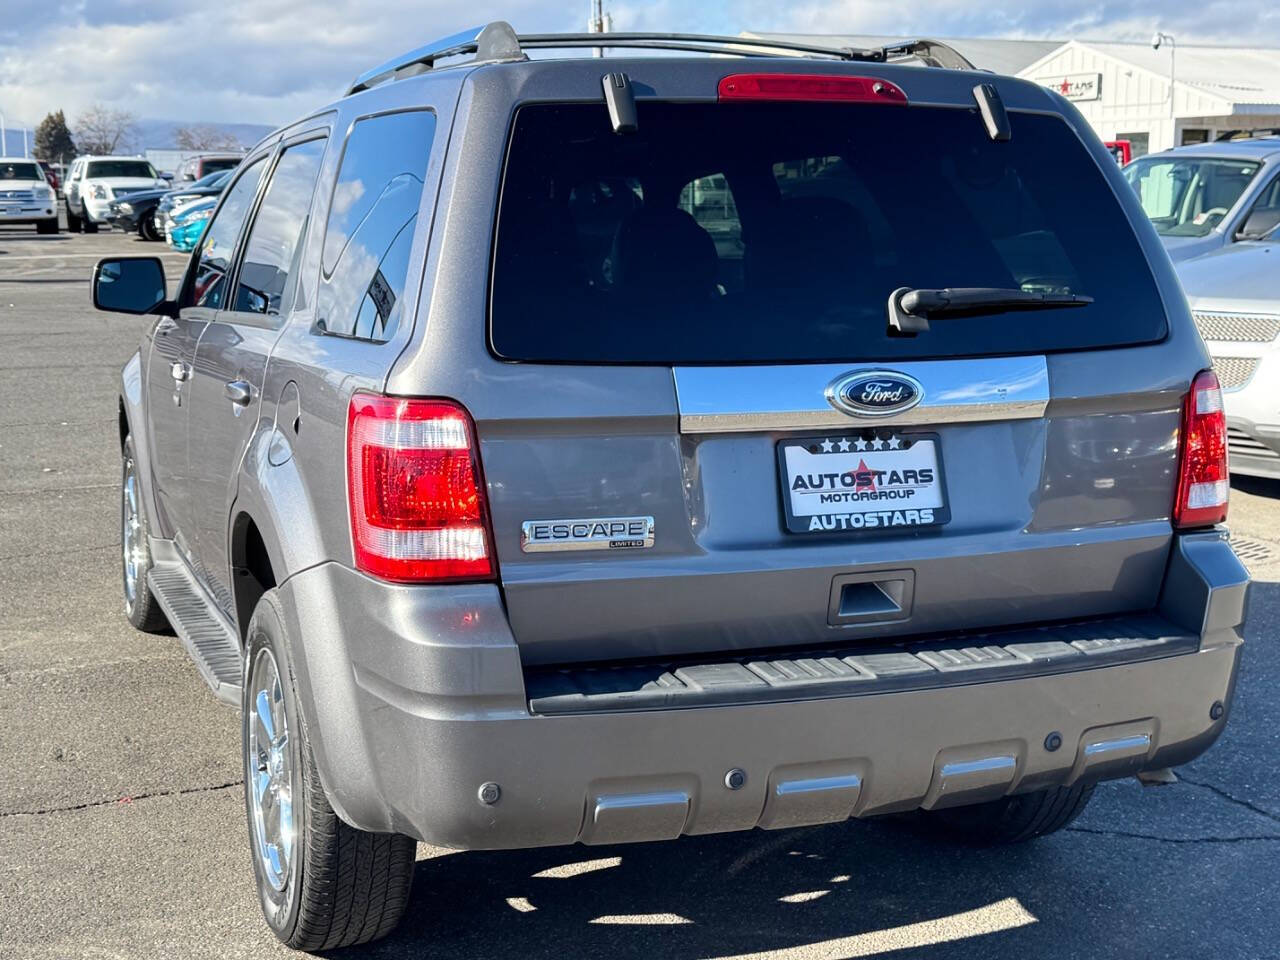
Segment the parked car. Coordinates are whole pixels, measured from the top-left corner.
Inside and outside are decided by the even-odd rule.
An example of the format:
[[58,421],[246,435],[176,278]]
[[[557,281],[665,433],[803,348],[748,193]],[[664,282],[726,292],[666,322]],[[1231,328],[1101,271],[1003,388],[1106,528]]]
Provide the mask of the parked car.
[[244,152],[224,152],[203,154],[189,158],[181,163],[175,175],[175,185],[180,186],[204,179],[210,174],[234,169],[244,157]]
[[110,204],[107,219],[113,226],[126,232],[137,232],[143,239],[152,241],[164,239],[165,231],[163,224],[164,219],[175,203],[219,195],[231,176],[231,171],[217,171],[180,189],[161,189],[136,193]]
[[1255,212],[1265,208],[1266,199],[1274,196],[1280,182],[1280,136],[1190,145],[1144,156],[1126,166],[1123,172],[1160,235],[1172,260],[1182,262],[1245,239],[1254,239],[1266,233],[1270,226],[1252,219]]
[[[1242,241],[1216,252],[1179,265],[1179,275],[1222,386],[1232,473],[1280,479],[1280,405],[1277,401],[1277,385],[1280,381],[1280,265],[1280,227],[1260,239]],[[1273,223],[1280,223],[1280,203],[1272,210]]]
[[60,183],[59,177],[53,165],[47,161],[39,160],[38,162],[44,173],[46,181],[56,194],[59,193]]
[[50,185],[40,164],[34,160],[0,157],[0,225],[35,225],[38,233],[58,233],[59,226],[56,193]]
[[166,240],[176,251],[189,252],[195,248],[216,206],[216,198],[196,199],[182,207],[166,231]]
[[108,217],[111,202],[135,193],[166,187],[166,183],[147,160],[134,157],[115,157],[83,156],[75,159],[64,187],[67,215],[68,229],[73,232],[95,233],[102,224],[109,224]]
[[[95,270],[95,305],[154,317],[119,386],[124,610],[139,628],[176,630],[214,692],[241,709],[247,833],[262,911],[276,936],[293,947],[323,951],[386,935],[408,904],[416,840],[461,850],[620,843],[760,827],[777,829],[915,809],[939,831],[984,842],[1018,841],[1060,829],[1083,809],[1098,781],[1186,764],[1209,747],[1226,725],[1240,655],[1248,577],[1226,538],[1227,468],[1221,393],[1168,257],[1111,155],[1069,101],[1036,83],[966,69],[958,53],[928,40],[867,52],[769,42],[795,56],[741,57],[742,38],[630,37],[657,50],[696,43],[723,55],[591,58],[600,35],[519,37],[501,22],[428,45],[359,76],[339,100],[270,136],[247,153],[206,227],[171,301],[158,258],[106,258]],[[578,242],[613,213],[607,248]],[[716,244],[700,217],[743,242]],[[547,46],[583,56],[527,58]],[[889,62],[910,55],[946,70]]]
[[173,216],[179,208],[208,197],[220,195],[231,179],[231,171],[220,171],[208,175],[201,180],[183,187],[170,190],[156,206],[154,217],[158,232],[165,238],[173,226]]

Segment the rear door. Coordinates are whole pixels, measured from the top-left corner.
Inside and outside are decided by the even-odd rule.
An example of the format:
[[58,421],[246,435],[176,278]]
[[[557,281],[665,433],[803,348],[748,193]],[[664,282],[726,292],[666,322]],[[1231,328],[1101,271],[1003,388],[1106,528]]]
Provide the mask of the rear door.
[[[923,102],[716,101],[713,94],[638,101],[638,131],[614,134],[603,102],[588,102],[589,77],[563,101],[519,105],[507,136],[483,357],[469,347],[458,298],[433,301],[425,335],[447,359],[391,380],[394,391],[459,396],[476,418],[507,612],[526,663],[608,660],[865,641],[1149,609],[1156,601],[1168,552],[1181,398],[1201,356],[1193,338],[1173,338],[1148,255],[1116,193],[1123,185],[1038,91],[1010,84],[1012,139],[993,140],[973,106],[972,86],[940,72],[884,69],[908,92],[932,84]],[[894,291],[977,286],[1090,300],[1065,310],[976,310],[932,318],[929,330],[907,337],[888,326],[887,302]],[[632,83],[663,90],[661,67],[634,66]],[[547,67],[529,66],[530,88],[548,97]],[[462,264],[447,267],[437,290],[463,280]]]
[[229,615],[233,613],[231,600],[228,525],[240,464],[258,422],[266,363],[286,317],[293,309],[299,278],[298,262],[308,226],[315,185],[327,142],[327,129],[310,132],[286,144],[275,161],[256,211],[252,214],[234,279],[234,294],[225,302],[201,337],[195,358],[192,397],[191,494],[196,541],[195,560],[210,590]]

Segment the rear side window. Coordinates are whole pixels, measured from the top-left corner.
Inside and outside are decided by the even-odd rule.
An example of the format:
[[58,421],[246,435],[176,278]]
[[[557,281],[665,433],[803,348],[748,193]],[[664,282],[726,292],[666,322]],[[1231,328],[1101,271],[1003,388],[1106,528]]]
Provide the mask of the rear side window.
[[297,280],[297,265],[316,181],[327,140],[316,139],[288,147],[281,154],[249,233],[246,249],[239,275],[234,310],[276,316],[289,309]]
[[410,253],[436,121],[430,111],[413,111],[366,118],[355,123],[347,143],[331,203],[323,250],[323,275],[317,298],[317,326],[326,332],[374,341],[389,340],[402,320]]
[[[638,133],[615,135],[603,104],[537,104],[521,107],[514,121],[498,216],[490,307],[491,348],[502,358],[527,361],[679,364],[878,360],[1029,353],[1116,346],[1160,340],[1168,332],[1162,301],[1135,234],[1096,162],[1061,117],[1013,113],[1011,142],[992,142],[974,110],[853,104],[640,102]],[[918,337],[889,336],[886,306],[891,292],[899,288],[996,287],[1093,297],[1093,304],[1067,310],[942,317]]]

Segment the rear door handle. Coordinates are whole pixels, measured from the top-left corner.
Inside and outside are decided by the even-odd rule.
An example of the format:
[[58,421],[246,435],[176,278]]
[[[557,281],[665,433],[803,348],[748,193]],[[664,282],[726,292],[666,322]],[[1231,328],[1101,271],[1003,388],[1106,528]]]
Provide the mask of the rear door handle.
[[228,381],[224,386],[224,394],[232,403],[242,407],[248,405],[251,399],[252,389],[250,384],[243,380]]
[[183,382],[189,379],[191,374],[191,368],[186,364],[180,361],[174,361],[171,365],[171,375],[174,380],[179,383]]

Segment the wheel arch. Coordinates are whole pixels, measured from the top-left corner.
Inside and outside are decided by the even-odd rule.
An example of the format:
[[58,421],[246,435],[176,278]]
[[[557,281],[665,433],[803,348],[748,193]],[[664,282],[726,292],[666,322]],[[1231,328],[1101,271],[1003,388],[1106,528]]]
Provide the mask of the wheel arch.
[[281,432],[267,423],[268,429],[260,430],[251,440],[237,478],[236,494],[228,518],[228,542],[234,604],[238,629],[243,643],[254,607],[265,590],[282,585],[289,577],[327,559],[315,511],[298,466]]
[[164,536],[162,515],[159,509],[152,480],[151,447],[144,399],[145,393],[141,353],[141,349],[133,354],[122,369],[117,414],[118,443],[123,457],[126,438],[132,436],[136,473],[143,495],[143,503],[151,520],[153,536]]

